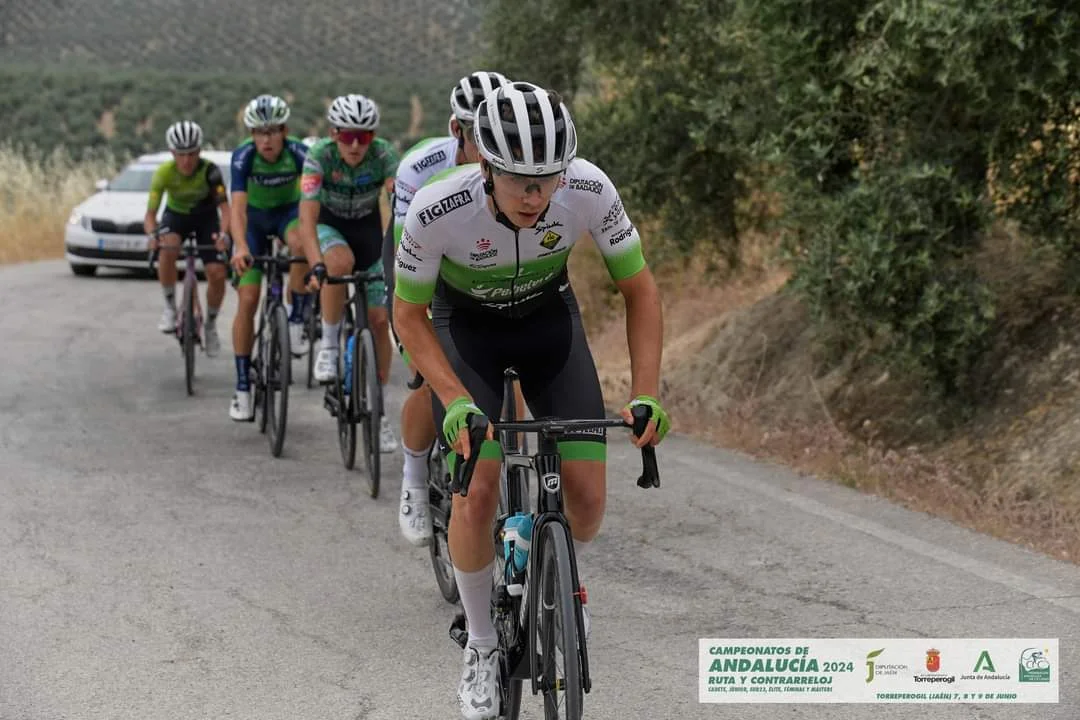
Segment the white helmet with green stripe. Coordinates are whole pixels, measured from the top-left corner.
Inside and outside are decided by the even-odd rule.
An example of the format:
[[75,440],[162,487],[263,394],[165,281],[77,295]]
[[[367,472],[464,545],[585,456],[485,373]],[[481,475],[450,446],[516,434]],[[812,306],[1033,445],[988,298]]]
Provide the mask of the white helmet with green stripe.
[[284,125],[290,116],[290,109],[287,103],[280,97],[267,94],[263,94],[250,101],[244,112],[244,123],[248,129],[275,127]]

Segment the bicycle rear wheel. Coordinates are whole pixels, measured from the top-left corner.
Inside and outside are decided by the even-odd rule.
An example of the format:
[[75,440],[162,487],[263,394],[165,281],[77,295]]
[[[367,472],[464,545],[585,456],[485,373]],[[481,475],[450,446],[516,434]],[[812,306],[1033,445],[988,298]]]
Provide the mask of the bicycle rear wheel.
[[373,338],[369,329],[365,327],[357,335],[356,346],[354,350],[352,384],[357,401],[356,408],[361,418],[364,455],[368,473],[369,494],[373,498],[378,498],[381,468],[380,429],[381,386],[379,382]]
[[576,601],[572,581],[571,563],[566,529],[560,523],[548,522],[543,525],[539,536],[540,544],[539,582],[535,588],[530,588],[533,627],[529,629],[529,637],[539,640],[539,684],[543,697],[546,720],[579,720],[582,716],[583,692],[579,650]]
[[270,432],[268,434],[272,455],[279,458],[282,453],[286,428],[288,405],[288,395],[291,376],[291,361],[288,319],[284,306],[278,304],[273,311],[270,326],[270,337],[268,347],[267,382],[266,398]]
[[186,389],[189,396],[194,395],[193,386],[195,367],[195,308],[193,283],[186,281],[184,285],[182,319],[181,317],[182,347],[184,359]]

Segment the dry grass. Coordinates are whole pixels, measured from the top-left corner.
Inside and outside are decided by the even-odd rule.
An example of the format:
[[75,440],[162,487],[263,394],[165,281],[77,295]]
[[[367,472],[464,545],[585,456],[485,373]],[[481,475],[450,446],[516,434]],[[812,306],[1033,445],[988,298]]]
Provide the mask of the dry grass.
[[0,264],[63,257],[64,227],[73,207],[94,192],[94,183],[99,178],[112,176],[117,164],[111,156],[84,162],[75,162],[66,150],[59,148],[40,162],[10,146],[0,146]]

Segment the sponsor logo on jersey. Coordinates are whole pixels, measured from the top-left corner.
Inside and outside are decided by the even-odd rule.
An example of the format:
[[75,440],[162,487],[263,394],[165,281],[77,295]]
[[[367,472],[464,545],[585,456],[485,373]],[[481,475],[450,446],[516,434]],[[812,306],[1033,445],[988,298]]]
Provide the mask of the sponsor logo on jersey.
[[485,251],[489,249],[491,245],[491,241],[485,238],[482,238],[476,241],[476,249],[481,252]]
[[541,246],[548,250],[552,250],[559,243],[562,238],[563,237],[559,234],[549,230],[543,237],[540,242]]
[[407,244],[403,242],[400,247],[406,254],[418,261],[422,261],[420,257],[415,254],[411,247],[412,243]]
[[484,237],[476,241],[476,251],[469,254],[470,258],[473,262],[479,262],[496,256],[498,252],[498,248],[491,248],[492,242]]
[[579,178],[570,178],[568,184],[569,190],[577,190],[589,192],[600,195],[603,189],[603,183],[599,181]]
[[335,170],[331,172],[331,178],[332,182],[338,183],[342,181],[345,175],[339,170]]
[[609,239],[609,246],[614,246],[631,236],[634,231],[634,227],[632,225],[631,227],[620,232],[620,233]]
[[267,187],[276,187],[289,184],[295,181],[296,177],[296,173],[289,173],[287,174],[265,175],[257,175],[252,178],[257,185]]
[[618,225],[625,216],[623,205],[621,199],[617,197],[604,217],[601,226],[601,232],[606,232]]
[[419,211],[416,215],[422,226],[427,226],[439,218],[446,214],[469,204],[472,200],[470,191],[466,189],[455,193],[438,201]]
[[322,184],[321,175],[306,174],[302,176],[302,192],[306,194],[312,194],[318,192]]
[[411,272],[416,272],[417,266],[404,262],[401,258],[397,258],[397,265],[398,269],[402,269],[407,270]]
[[411,166],[415,173],[419,173],[435,164],[446,160],[446,155],[443,150],[439,150],[423,158],[417,162],[412,164]]
[[549,223],[537,223],[534,227],[535,234],[538,235],[542,233],[559,227],[563,227],[563,224],[557,220],[555,220]]

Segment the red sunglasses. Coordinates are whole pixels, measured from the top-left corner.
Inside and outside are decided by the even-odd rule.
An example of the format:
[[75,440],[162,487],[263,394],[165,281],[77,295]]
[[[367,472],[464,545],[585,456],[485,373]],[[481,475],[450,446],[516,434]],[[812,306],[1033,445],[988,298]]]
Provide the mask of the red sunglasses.
[[375,136],[375,132],[371,130],[343,129],[338,129],[336,139],[349,146],[356,142],[362,145],[367,145],[371,143]]

